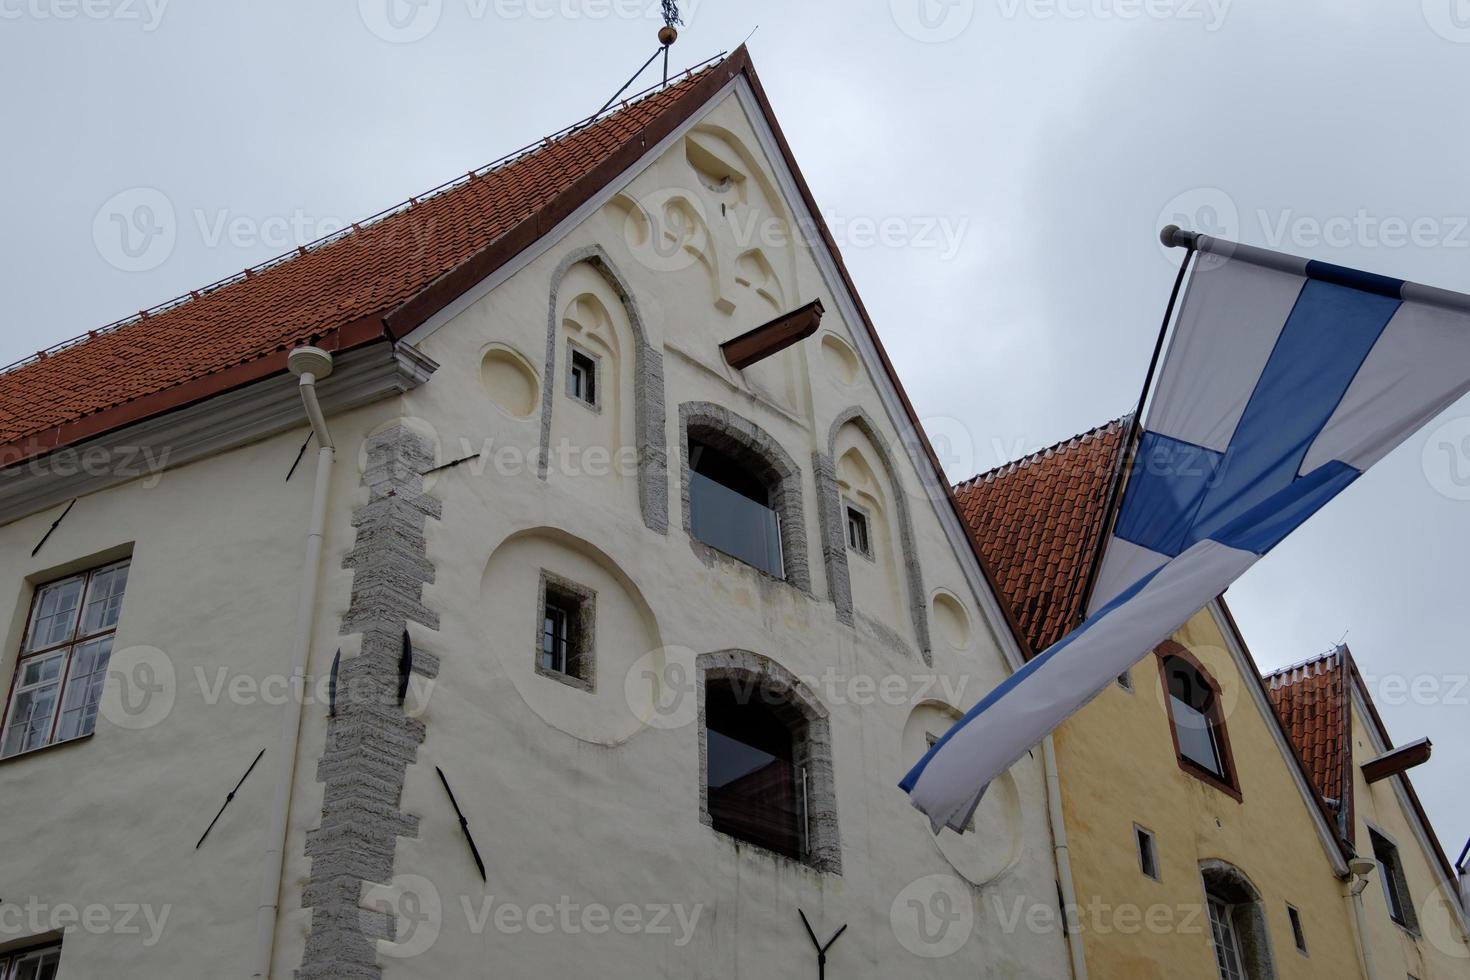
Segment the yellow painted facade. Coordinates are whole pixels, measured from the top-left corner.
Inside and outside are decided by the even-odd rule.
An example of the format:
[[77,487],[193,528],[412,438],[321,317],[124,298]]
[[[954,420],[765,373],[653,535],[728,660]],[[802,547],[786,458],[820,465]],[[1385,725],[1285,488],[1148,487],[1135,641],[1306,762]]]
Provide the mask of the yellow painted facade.
[[1392,920],[1379,870],[1361,893],[1363,927],[1375,980],[1398,980],[1408,975],[1421,980],[1463,980],[1470,975],[1470,951],[1462,926],[1454,911],[1455,896],[1447,890],[1443,874],[1438,873],[1416,835],[1412,811],[1399,794],[1397,777],[1368,784],[1360,767],[1380,755],[1382,747],[1374,744],[1375,725],[1355,702],[1352,711],[1355,845],[1358,853],[1367,858],[1373,857],[1370,828],[1397,846],[1416,920],[1410,929],[1401,926]]
[[[1243,686],[1256,680],[1242,676],[1213,613],[1206,608],[1173,637],[1200,662],[1222,689],[1226,724],[1241,800],[1182,770],[1178,764],[1157,657],[1151,655],[1130,670],[1131,691],[1114,684],[1059,729],[1055,739],[1065,819],[1088,972],[1091,980],[1207,980],[1218,976],[1208,918],[1204,910],[1203,862],[1223,862],[1242,872],[1259,893],[1276,974],[1282,980],[1362,977],[1349,906],[1326,846],[1273,730],[1275,722]],[[1135,831],[1139,826],[1154,834],[1159,872],[1157,881],[1142,873]],[[1298,909],[1308,952],[1297,951],[1287,904]],[[1403,980],[1401,972],[1380,974],[1382,980]]]

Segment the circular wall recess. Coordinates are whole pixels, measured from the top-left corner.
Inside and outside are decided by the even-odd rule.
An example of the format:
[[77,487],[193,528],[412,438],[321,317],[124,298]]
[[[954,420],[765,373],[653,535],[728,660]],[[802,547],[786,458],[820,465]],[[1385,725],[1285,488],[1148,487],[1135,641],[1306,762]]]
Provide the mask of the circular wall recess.
[[964,649],[969,645],[971,636],[970,618],[962,602],[952,594],[946,591],[935,592],[932,602],[934,624],[938,634],[951,646],[956,649]]
[[856,353],[848,343],[832,333],[826,333],[821,342],[823,359],[829,371],[842,383],[850,385],[855,384],[859,378],[861,366]]
[[[996,880],[1014,868],[1020,861],[1024,845],[1023,825],[1019,790],[1011,772],[1006,772],[992,782],[972,818],[972,823],[962,835],[945,828],[932,838],[940,852],[960,876],[973,885],[981,886]],[[932,701],[919,704],[911,712],[901,737],[904,768],[918,761],[928,751],[930,739],[941,737],[962,717],[961,712],[949,705]],[[927,827],[927,818],[915,811],[915,818]]]
[[480,372],[482,385],[491,399],[500,409],[517,418],[529,417],[539,405],[539,380],[536,372],[529,362],[517,352],[505,346],[493,345],[486,349],[482,359]]

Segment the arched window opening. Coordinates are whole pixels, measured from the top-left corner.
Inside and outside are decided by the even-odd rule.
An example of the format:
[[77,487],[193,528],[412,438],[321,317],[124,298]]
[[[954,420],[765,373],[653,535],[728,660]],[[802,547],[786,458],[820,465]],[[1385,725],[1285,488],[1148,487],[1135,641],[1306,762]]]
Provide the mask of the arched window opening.
[[1174,742],[1181,768],[1234,796],[1239,795],[1225,722],[1220,689],[1210,676],[1177,644],[1169,643],[1161,651],[1160,666]]
[[1240,871],[1222,862],[1205,863],[1202,873],[1212,945],[1220,980],[1275,980],[1277,975],[1267,932],[1264,908],[1258,891]]
[[690,523],[693,536],[719,550],[779,578],[785,577],[780,532],[780,518],[775,505],[775,489],[749,462],[691,435],[688,449],[690,470]]
[[795,762],[796,743],[804,737],[805,722],[797,711],[781,704],[780,699],[728,680],[715,680],[708,683],[706,694],[708,809],[714,829],[799,860],[806,860],[808,835],[803,792],[805,775]]

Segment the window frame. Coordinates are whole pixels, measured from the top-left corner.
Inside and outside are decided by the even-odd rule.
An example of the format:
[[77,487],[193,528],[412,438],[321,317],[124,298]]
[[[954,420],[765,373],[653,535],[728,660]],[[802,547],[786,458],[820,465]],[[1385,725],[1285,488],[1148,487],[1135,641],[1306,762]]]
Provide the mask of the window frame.
[[[1154,650],[1161,685],[1166,715],[1178,765],[1186,773],[1212,786],[1238,802],[1243,800],[1222,705],[1223,689],[1215,678],[1186,648],[1169,639]],[[1179,659],[1194,669],[1212,695],[1209,709],[1205,714],[1223,773],[1218,774],[1187,756],[1180,743],[1167,664],[1170,659]]]
[[1290,903],[1286,903],[1289,922],[1292,931],[1293,941],[1296,949],[1303,957],[1309,957],[1310,955],[1300,911]]
[[62,947],[62,942],[58,940],[48,940],[41,943],[0,952],[0,980],[14,980],[18,968],[28,958],[41,958],[54,952],[56,956],[57,971],[59,972],[59,964]]
[[[588,693],[595,692],[596,664],[595,647],[596,607],[596,591],[550,571],[542,569],[539,576],[536,611],[536,626],[533,664],[535,673]],[[547,613],[549,606],[559,609],[565,616],[565,646],[561,661],[563,668],[575,666],[577,670],[550,668],[544,663]]]
[[[1235,920],[1235,907],[1222,897],[1211,893],[1206,890],[1206,912],[1211,931],[1212,948],[1215,954],[1218,976],[1223,980],[1250,980],[1250,970],[1241,939],[1238,925]],[[1233,970],[1226,965],[1227,953],[1234,958]],[[1229,941],[1229,950],[1222,950],[1222,936]],[[1232,977],[1230,971],[1238,975]]]
[[[1419,935],[1417,912],[1407,880],[1400,848],[1394,840],[1385,833],[1370,824],[1368,828],[1375,862],[1378,866],[1380,881],[1390,919],[1397,925],[1415,936]],[[1380,844],[1390,852],[1391,863],[1386,863],[1380,855]]]
[[[42,682],[26,688],[21,682],[23,669],[28,665],[61,655],[63,662],[57,678],[55,700],[45,740],[37,745],[0,756],[1,762],[90,737],[95,733],[96,715],[87,731],[60,738],[58,733],[67,709],[68,686],[73,679],[73,669],[80,649],[100,640],[115,637],[121,622],[122,603],[125,599],[128,582],[124,582],[116,618],[110,626],[85,634],[81,630],[95,581],[105,573],[126,569],[130,581],[132,560],[130,555],[37,583],[32,590],[25,624],[21,633],[5,701],[0,712],[0,751],[2,751],[18,696],[26,690],[47,686]],[[34,649],[28,649],[41,598],[48,590],[74,580],[81,580],[81,589],[68,634],[64,640]],[[113,652],[111,645],[108,650],[109,662]],[[101,669],[105,676],[106,664]]]
[[[874,560],[873,533],[873,522],[868,509],[848,499],[843,499],[844,515],[844,538],[848,549],[869,560]],[[861,531],[862,547],[858,546],[853,539],[854,518]]]
[[[568,339],[567,366],[566,394],[571,400],[596,413],[600,413],[602,405],[601,399],[602,387],[602,359],[598,355],[572,340]],[[590,391],[585,395],[577,390],[576,380],[579,374],[585,376],[590,386]],[[588,362],[590,373],[577,364],[579,358]]]
[[[1157,846],[1157,835],[1152,831],[1135,822],[1133,825],[1135,844],[1138,855],[1140,873],[1147,878],[1156,882],[1162,882],[1162,875]],[[1148,868],[1152,864],[1152,873]]]

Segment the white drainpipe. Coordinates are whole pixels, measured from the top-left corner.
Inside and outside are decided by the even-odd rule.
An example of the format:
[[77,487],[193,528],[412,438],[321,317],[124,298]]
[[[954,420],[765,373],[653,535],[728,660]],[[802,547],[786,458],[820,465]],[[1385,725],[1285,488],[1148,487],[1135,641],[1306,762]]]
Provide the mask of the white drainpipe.
[[[1062,915],[1066,922],[1069,911],[1079,909],[1072,875],[1056,758],[1052,735],[1047,735],[1042,744],[1048,808],[1054,847],[1054,852],[1063,904]],[[1066,932],[1073,980],[1087,980],[1088,976],[1080,930],[1067,927]]]
[[[306,675],[319,580],[319,570],[334,446],[317,398],[315,382],[331,374],[333,363],[330,353],[313,347],[298,347],[289,354],[288,367],[299,379],[299,390],[319,448],[310,520],[306,534],[306,545],[289,676],[294,685],[294,677]],[[270,978],[279,909],[279,898],[284,871],[285,849],[304,697],[292,697],[282,709],[276,754],[276,779],[267,840],[262,856],[262,874],[257,917],[257,937],[252,978]]]
[[1374,862],[1363,859],[1355,859],[1350,864],[1350,876],[1344,884],[1344,897],[1351,909],[1357,952],[1365,980],[1377,980],[1364,919],[1361,895],[1370,882],[1369,876],[1376,867]]

